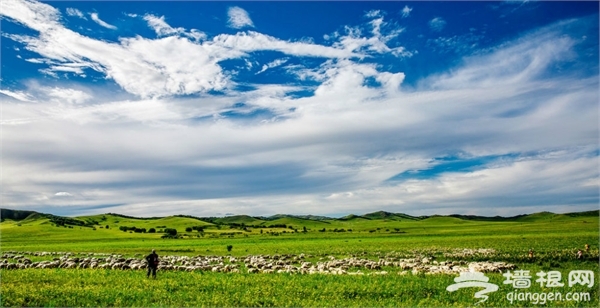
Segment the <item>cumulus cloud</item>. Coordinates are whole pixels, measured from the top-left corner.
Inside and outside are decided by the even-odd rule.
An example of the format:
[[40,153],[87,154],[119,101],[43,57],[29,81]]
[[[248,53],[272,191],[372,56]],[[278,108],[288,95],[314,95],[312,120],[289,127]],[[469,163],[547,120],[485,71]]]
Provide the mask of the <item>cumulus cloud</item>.
[[229,27],[236,29],[240,29],[246,27],[255,27],[247,12],[243,9],[239,7],[235,6],[228,9],[228,23]]
[[410,14],[413,9],[409,7],[406,4],[405,6],[401,11],[401,15],[404,19],[405,18],[409,17]]
[[446,22],[443,18],[439,17],[435,17],[428,22],[429,26],[432,31],[438,32],[442,31],[445,26],[446,26]]
[[109,24],[100,19],[97,13],[90,13],[90,16],[92,20],[101,26],[112,30],[116,30],[117,28],[118,27]]

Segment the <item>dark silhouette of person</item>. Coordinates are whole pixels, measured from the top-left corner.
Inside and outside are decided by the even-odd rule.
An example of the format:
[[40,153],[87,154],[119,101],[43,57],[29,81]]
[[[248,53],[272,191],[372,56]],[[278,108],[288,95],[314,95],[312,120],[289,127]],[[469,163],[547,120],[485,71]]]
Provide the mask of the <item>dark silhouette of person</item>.
[[153,278],[156,278],[156,273],[159,262],[159,257],[156,253],[154,248],[151,254],[150,254],[145,258],[147,262],[148,266],[147,278],[148,276],[148,279],[152,273]]

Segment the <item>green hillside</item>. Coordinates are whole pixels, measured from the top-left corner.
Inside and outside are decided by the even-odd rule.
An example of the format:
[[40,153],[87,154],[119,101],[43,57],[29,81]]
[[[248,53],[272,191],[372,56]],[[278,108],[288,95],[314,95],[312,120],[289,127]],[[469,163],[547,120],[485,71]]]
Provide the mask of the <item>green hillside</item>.
[[538,221],[551,220],[561,216],[562,215],[552,213],[550,212],[538,212],[540,213],[535,213],[527,215],[522,216],[515,219],[515,221],[529,222]]
[[419,218],[408,215],[401,213],[394,213],[383,211],[378,211],[376,212],[370,213],[362,215],[361,217],[368,219],[378,219],[397,220],[418,220]]
[[324,221],[314,220],[298,218],[298,217],[285,216],[280,218],[262,223],[261,225],[266,226],[285,225],[288,227],[292,227],[295,229],[303,229],[303,227],[310,228],[310,229],[327,227],[331,223]]
[[370,219],[365,217],[356,215],[355,214],[351,214],[340,218],[338,218],[338,220],[343,221],[362,220],[370,220]]
[[17,221],[25,219],[31,215],[31,214],[35,214],[38,212],[30,211],[17,210],[5,209],[0,209],[0,216],[2,220],[8,219]]
[[269,221],[287,217],[303,219],[308,220],[312,220],[321,221],[335,219],[333,218],[324,216],[312,215],[296,215],[280,214],[276,214],[268,217],[259,217],[263,220],[267,220]]
[[435,224],[439,225],[458,224],[463,224],[470,223],[470,221],[458,218],[446,216],[441,216],[435,215],[419,221],[419,223],[424,224]]
[[[9,230],[14,227],[31,227],[30,231],[35,235],[67,237],[75,231],[88,234],[92,232],[91,238],[133,237],[138,238],[161,238],[165,229],[175,229],[180,236],[194,237],[215,236],[244,236],[269,232],[280,233],[284,231],[291,232],[295,230],[302,232],[305,228],[310,232],[362,232],[392,234],[435,232],[451,226],[463,225],[466,229],[470,225],[476,228],[486,222],[493,222],[499,227],[523,223],[584,222],[598,222],[598,211],[590,211],[578,213],[556,214],[548,212],[543,212],[511,217],[488,217],[465,215],[438,215],[418,217],[381,211],[359,215],[352,214],[344,217],[321,220],[291,215],[273,215],[267,220],[245,215],[205,218],[181,215],[173,216],[140,218],[117,214],[103,214],[73,217],[64,217],[30,211],[22,211],[2,209],[3,222],[0,226],[0,230]],[[454,232],[450,229],[442,232]]]
[[218,218],[214,220],[216,223],[225,224],[236,224],[240,225],[243,224],[248,226],[251,225],[258,225],[263,223],[264,221],[251,216],[245,215],[235,215],[233,216],[229,216],[221,218]]

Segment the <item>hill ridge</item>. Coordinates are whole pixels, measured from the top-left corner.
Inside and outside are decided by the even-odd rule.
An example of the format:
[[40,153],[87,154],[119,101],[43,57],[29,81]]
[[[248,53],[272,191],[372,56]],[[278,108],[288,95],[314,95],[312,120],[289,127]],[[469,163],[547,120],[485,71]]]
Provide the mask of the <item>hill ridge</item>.
[[[318,221],[333,220],[346,221],[354,219],[366,219],[370,220],[379,219],[387,219],[398,220],[402,219],[415,220],[421,220],[434,217],[450,217],[465,220],[488,221],[509,221],[522,220],[530,218],[550,216],[552,217],[561,216],[577,217],[600,216],[600,210],[564,213],[554,213],[546,211],[512,216],[507,217],[503,216],[488,216],[457,214],[443,215],[433,215],[413,216],[402,213],[394,213],[381,210],[361,215],[350,214],[342,217],[336,218],[314,215],[304,215],[278,214],[265,217],[263,216],[253,216],[244,214],[222,217],[200,217],[180,214],[161,217],[138,217],[114,213],[97,214],[100,215],[111,215],[119,217],[134,219],[160,219],[170,217],[183,217],[190,218],[210,223],[218,222],[227,224],[228,221],[246,220],[256,222],[263,221],[263,222],[276,220],[282,218],[293,218],[297,219]],[[6,218],[17,221],[34,218],[47,218],[53,220],[59,219],[80,220],[76,217],[60,216],[46,213],[42,213],[35,211],[0,208],[0,218],[3,222]]]

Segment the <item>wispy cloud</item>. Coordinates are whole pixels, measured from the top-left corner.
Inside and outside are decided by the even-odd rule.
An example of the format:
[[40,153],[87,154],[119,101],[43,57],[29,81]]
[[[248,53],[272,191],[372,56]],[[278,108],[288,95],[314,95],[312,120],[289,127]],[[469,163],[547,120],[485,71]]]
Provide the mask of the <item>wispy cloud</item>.
[[246,27],[254,27],[253,23],[249,16],[248,12],[241,8],[236,6],[228,8],[228,24],[230,28],[240,29]]
[[86,19],[85,15],[79,10],[74,8],[67,8],[66,11],[67,15],[71,16],[75,16],[84,19]]
[[109,29],[116,30],[117,28],[118,27],[109,24],[100,19],[97,13],[90,13],[90,16],[92,20],[101,26]]
[[269,69],[272,68],[279,66],[287,62],[289,60],[287,59],[277,59],[273,61],[264,65],[263,66],[261,70],[256,73],[257,74],[263,73],[264,72]]
[[33,98],[28,93],[21,91],[12,91],[4,89],[2,89],[1,91],[0,89],[0,93],[10,97],[17,100],[25,102],[29,102],[32,101]]
[[478,47],[481,39],[483,39],[483,35],[472,33],[469,33],[461,35],[457,35],[450,37],[440,37],[433,39],[428,39],[427,44],[434,47],[437,52],[444,53],[453,52],[461,54],[469,53]]
[[413,9],[413,8],[408,7],[410,6],[405,5],[405,6],[401,11],[401,15],[404,19],[405,18],[409,17],[410,14]]
[[444,29],[445,25],[446,27],[446,22],[443,18],[439,17],[435,17],[428,22],[429,26],[432,31],[439,32]]
[[396,38],[399,34],[403,32],[404,28],[385,22],[383,16],[382,18],[379,13],[375,15],[369,14],[375,16],[380,16],[368,22],[372,36],[369,37],[363,34],[364,27],[360,26],[351,27],[346,25],[345,30],[345,35],[336,34],[337,41],[333,46],[355,52],[366,52],[383,54],[388,53],[392,54],[398,57],[410,57],[414,54],[403,46],[393,47],[389,47],[388,42]]
[[177,35],[185,32],[185,29],[180,27],[174,28],[167,24],[164,19],[164,16],[159,17],[149,14],[148,14],[143,17],[148,23],[148,24],[156,33],[159,36]]
[[380,17],[382,14],[381,10],[370,10],[372,11],[368,11],[365,15],[365,17],[370,18]]

